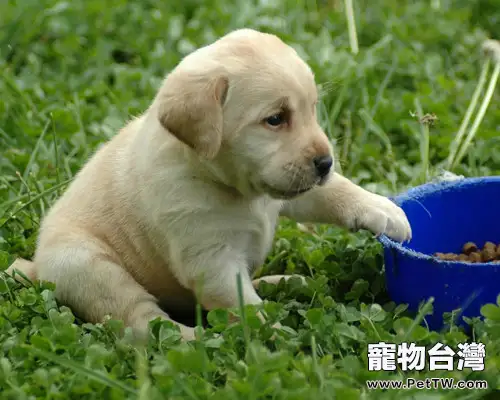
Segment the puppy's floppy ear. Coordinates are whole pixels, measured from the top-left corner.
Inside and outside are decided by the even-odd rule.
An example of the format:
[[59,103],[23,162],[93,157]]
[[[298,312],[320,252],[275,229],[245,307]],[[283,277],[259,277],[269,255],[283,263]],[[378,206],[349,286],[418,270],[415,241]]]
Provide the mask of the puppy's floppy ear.
[[208,159],[213,159],[217,154],[221,146],[223,130],[223,112],[222,107],[226,98],[229,82],[227,77],[221,69],[208,67],[202,71],[177,67],[168,75],[158,94],[158,119],[163,127],[202,156]]

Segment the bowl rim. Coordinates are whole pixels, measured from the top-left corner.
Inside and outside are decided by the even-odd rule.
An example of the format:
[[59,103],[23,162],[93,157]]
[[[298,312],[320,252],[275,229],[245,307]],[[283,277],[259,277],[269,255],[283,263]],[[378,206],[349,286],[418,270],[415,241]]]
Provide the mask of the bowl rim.
[[[487,176],[477,177],[459,178],[454,180],[440,181],[434,181],[410,188],[400,194],[390,198],[395,203],[400,206],[406,201],[410,199],[414,200],[427,195],[443,190],[462,186],[463,187],[473,186],[480,184],[491,182],[500,184],[500,175],[498,176]],[[459,261],[453,261],[443,260],[434,256],[411,249],[383,234],[377,238],[384,248],[394,250],[404,255],[424,261],[457,267],[465,265],[477,268],[500,268],[500,264],[484,263],[474,263]]]

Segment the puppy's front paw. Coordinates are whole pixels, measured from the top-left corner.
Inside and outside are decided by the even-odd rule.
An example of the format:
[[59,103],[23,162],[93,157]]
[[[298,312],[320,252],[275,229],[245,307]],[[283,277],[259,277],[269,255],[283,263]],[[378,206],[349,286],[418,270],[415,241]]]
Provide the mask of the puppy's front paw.
[[378,236],[384,234],[396,241],[402,242],[411,240],[412,234],[411,227],[406,215],[403,210],[386,197],[370,193],[370,195],[363,199],[357,214],[355,224],[355,229],[366,229]]

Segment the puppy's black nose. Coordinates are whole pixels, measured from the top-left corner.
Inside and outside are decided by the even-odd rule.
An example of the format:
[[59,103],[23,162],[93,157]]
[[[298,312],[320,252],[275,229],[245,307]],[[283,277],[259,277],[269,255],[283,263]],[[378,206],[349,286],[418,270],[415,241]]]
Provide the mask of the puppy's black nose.
[[317,157],[313,160],[316,170],[317,175],[321,178],[323,178],[328,175],[333,163],[333,160],[331,156],[327,155],[328,156],[321,156]]

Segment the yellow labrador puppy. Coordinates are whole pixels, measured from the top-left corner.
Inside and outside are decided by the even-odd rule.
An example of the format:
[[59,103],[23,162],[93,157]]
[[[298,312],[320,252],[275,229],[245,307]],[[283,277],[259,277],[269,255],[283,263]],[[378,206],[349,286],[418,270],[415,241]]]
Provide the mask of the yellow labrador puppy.
[[[55,282],[57,299],[72,308],[77,315],[90,322],[99,322],[107,315],[122,320],[139,336],[147,335],[149,321],[158,317],[170,319],[164,309],[192,310],[197,300],[206,310],[238,306],[237,274],[241,276],[245,304],[257,304],[262,302],[254,287],[252,274],[264,261],[272,243],[278,216],[286,216],[301,222],[333,223],[353,229],[365,229],[403,241],[411,239],[411,229],[404,212],[388,199],[367,191],[332,171],[333,157],[329,140],[318,124],[315,110],[318,97],[313,72],[294,50],[275,36],[248,29],[234,31],[185,57],[164,81],[148,110],[125,127],[92,157],[42,222],[34,263],[19,259],[8,271],[19,268],[31,278]],[[194,328],[179,324],[184,339],[194,338]],[[275,283],[281,276],[268,278]]]

